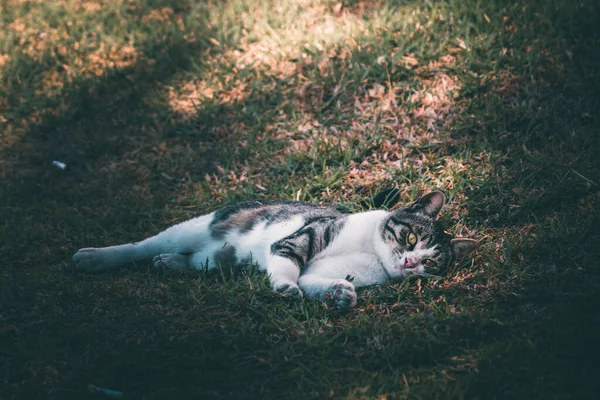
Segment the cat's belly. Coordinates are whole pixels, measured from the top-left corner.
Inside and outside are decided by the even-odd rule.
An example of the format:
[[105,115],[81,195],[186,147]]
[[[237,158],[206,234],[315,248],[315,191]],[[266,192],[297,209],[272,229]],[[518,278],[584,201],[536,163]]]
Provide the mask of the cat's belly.
[[192,254],[191,265],[197,269],[224,267],[256,265],[262,270],[266,268],[266,258],[270,251],[271,244],[290,235],[300,229],[304,224],[304,218],[300,215],[289,220],[268,225],[266,221],[258,224],[251,230],[247,232],[234,231],[229,233],[220,239],[213,238],[200,250]]

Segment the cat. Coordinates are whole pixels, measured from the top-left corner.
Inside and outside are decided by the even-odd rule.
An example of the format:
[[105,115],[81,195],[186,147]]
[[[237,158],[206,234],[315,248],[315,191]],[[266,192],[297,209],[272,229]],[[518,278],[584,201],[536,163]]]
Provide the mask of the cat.
[[410,205],[392,211],[378,210],[349,214],[332,207],[327,207],[301,202],[273,201],[247,201],[229,205],[216,211],[173,226],[159,234],[137,243],[101,248],[82,248],[73,257],[77,270],[93,272],[114,268],[126,263],[153,257],[153,266],[177,269],[194,268],[199,269],[223,266],[247,266],[255,263],[269,275],[270,285],[277,292],[299,297],[332,298],[337,309],[351,309],[357,302],[356,288],[383,284],[389,281],[401,279],[411,274],[424,275],[445,270],[458,258],[463,257],[480,247],[478,241],[466,238],[452,238],[444,232],[436,219],[445,201],[445,194],[436,190],[425,195]]

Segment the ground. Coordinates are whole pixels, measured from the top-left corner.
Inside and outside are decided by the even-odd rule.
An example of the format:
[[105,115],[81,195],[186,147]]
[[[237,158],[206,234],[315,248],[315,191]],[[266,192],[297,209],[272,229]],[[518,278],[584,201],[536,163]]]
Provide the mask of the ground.
[[[89,384],[123,392],[127,398],[302,398],[407,399],[595,398],[599,392],[600,260],[600,113],[600,4],[594,0],[465,1],[298,1],[35,0],[5,0],[0,3],[0,289],[0,398],[30,399],[103,397],[86,391]],[[138,241],[180,221],[240,199],[294,199],[364,210],[362,200],[388,187],[397,187],[404,203],[433,188],[446,191],[449,201],[440,218],[450,233],[484,240],[476,256],[455,266],[441,279],[414,279],[359,291],[357,309],[343,314],[321,300],[283,298],[269,290],[266,277],[252,270],[241,276],[200,272],[178,273],[152,270],[148,261],[100,275],[74,273],[71,257],[78,248]]]

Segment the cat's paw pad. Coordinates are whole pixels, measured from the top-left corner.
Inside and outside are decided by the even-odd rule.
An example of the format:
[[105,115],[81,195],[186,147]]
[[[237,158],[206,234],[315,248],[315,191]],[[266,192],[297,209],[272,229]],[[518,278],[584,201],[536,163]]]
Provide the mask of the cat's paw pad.
[[335,305],[338,309],[342,310],[346,310],[350,309],[356,305],[357,301],[357,296],[354,285],[346,280],[342,280],[333,285],[331,295]]
[[111,268],[104,256],[102,249],[94,248],[83,248],[78,251],[73,257],[73,261],[75,261],[76,269],[83,272],[96,272]]
[[184,255],[180,254],[170,253],[157,255],[153,259],[153,267],[156,268],[182,269],[188,267],[188,257]]
[[286,283],[282,284],[278,284],[274,285],[274,290],[282,295],[287,296],[289,296],[299,298],[303,297],[303,295],[298,285],[294,283]]

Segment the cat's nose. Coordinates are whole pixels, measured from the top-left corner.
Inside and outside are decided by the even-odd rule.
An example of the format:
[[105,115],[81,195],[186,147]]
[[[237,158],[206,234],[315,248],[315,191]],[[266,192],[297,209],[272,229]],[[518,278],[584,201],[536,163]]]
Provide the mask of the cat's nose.
[[415,266],[416,266],[417,263],[415,258],[406,257],[405,262],[404,268],[411,268]]

